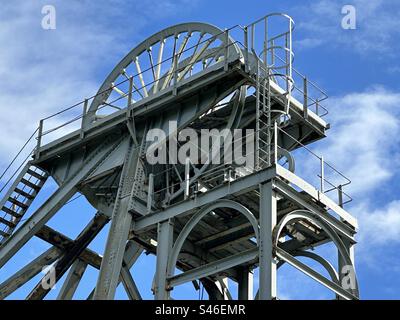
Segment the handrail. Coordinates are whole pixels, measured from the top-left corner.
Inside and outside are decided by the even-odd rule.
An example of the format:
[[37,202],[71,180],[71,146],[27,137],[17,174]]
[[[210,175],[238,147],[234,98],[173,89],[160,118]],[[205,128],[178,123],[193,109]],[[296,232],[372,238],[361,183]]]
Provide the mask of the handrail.
[[[349,201],[342,203],[343,204],[347,203],[352,201],[352,197],[343,191],[343,187],[347,186],[351,184],[351,180],[344,174],[337,169],[332,165],[324,160],[324,157],[317,154],[308,147],[301,142],[296,139],[292,135],[278,127],[277,128],[278,130],[291,139],[305,150],[318,159],[320,163],[320,173],[316,175],[320,180],[320,185],[319,190],[323,193],[328,193],[334,190],[337,190],[344,195],[349,198]],[[336,185],[334,183],[327,179],[325,172],[325,166],[330,168],[334,173],[338,175],[346,181]],[[325,191],[324,184],[325,182],[329,184],[331,188]]]
[[[86,115],[85,111],[73,116],[73,118],[53,128],[46,130],[43,128],[45,125],[44,121],[64,113],[84,104],[87,101],[95,98],[99,95],[112,91],[121,85],[130,81],[130,78],[136,78],[146,73],[151,71],[162,64],[175,58],[173,55],[136,73],[132,76],[113,84],[108,88],[82,101],[44,118],[40,121],[39,132],[37,139],[37,150],[39,150],[42,143],[41,138],[47,135],[73,123],[85,117]],[[279,16],[289,19],[290,30],[283,33],[279,36],[285,36],[294,29],[294,20],[289,16],[282,13],[271,13],[243,27],[237,24],[215,35],[209,37],[190,47],[184,49],[180,54],[181,55],[193,49],[198,46],[218,37],[225,33],[228,39],[230,32],[236,29],[243,31],[248,28],[270,17]],[[167,74],[155,80],[150,81],[139,87],[135,86],[131,93],[126,93],[122,91],[124,95],[121,95],[115,99],[109,102],[104,101],[104,103],[98,107],[98,110],[108,107],[129,96],[129,94],[140,94],[141,90],[152,85],[167,77]],[[323,94],[320,99],[315,99],[309,95],[308,99],[310,102],[306,107],[316,106],[317,115],[323,116],[328,112],[326,108],[319,103],[326,99],[328,95],[315,84],[307,79],[307,83]],[[227,47],[239,45],[245,52],[245,57],[250,48],[250,43],[244,44],[239,41],[234,41],[224,45],[224,43],[215,48],[222,50]],[[289,79],[290,90],[294,89],[301,93],[305,93]],[[290,65],[290,69],[293,69],[294,74],[304,78],[304,76]],[[284,61],[279,55],[272,51],[273,56],[279,60]],[[201,58],[205,59],[215,54],[211,53]],[[179,68],[176,72],[185,68],[191,63]],[[323,115],[319,114],[319,109],[326,111]],[[81,130],[84,130],[84,121],[82,121]],[[194,65],[199,62],[195,60],[190,64]],[[245,65],[250,62],[245,58]],[[291,41],[287,44],[291,49]],[[288,55],[292,57],[292,51]],[[128,107],[133,103],[129,102]],[[292,58],[289,58],[291,64]]]
[[[10,163],[2,173],[0,176],[0,180],[1,180],[13,164],[25,148],[28,144],[33,138],[37,132],[38,132],[39,128],[36,128],[36,129],[31,135],[21,148],[14,157]],[[0,190],[0,194],[1,192],[3,190]]]
[[[44,121],[66,112],[75,108],[83,104],[87,100],[91,100],[97,96],[112,90],[122,84],[127,83],[130,79],[126,79],[121,81],[116,84],[114,84],[107,89],[92,96],[83,100],[82,101],[64,109],[41,120],[38,131],[41,131]],[[53,132],[70,124],[81,119],[85,115],[81,114],[78,116],[76,116],[72,119],[56,127],[43,132],[36,138],[37,140],[41,137]],[[168,74],[162,76],[158,79],[147,82],[144,86],[138,87],[131,93],[138,93],[140,90],[168,77]],[[152,70],[152,68],[156,67],[160,64],[164,63],[169,60],[173,60],[174,56],[165,59],[161,62],[141,71],[141,72],[134,75],[131,77],[133,78],[137,77],[147,72]],[[128,93],[124,94],[108,103],[104,103],[98,108],[101,109],[107,107],[107,106],[127,97]],[[181,54],[194,48],[200,44],[207,42],[214,38],[218,37],[218,34],[217,34],[195,45],[184,50]],[[198,61],[195,61],[190,64],[182,66],[176,70],[179,72],[183,70],[190,65],[194,65],[198,63]],[[202,60],[216,55],[214,53],[210,53],[210,54],[202,56]],[[236,45],[241,43],[238,41],[234,41],[228,45],[228,47]],[[222,46],[221,50],[224,48]],[[226,30],[233,29],[231,28]]]

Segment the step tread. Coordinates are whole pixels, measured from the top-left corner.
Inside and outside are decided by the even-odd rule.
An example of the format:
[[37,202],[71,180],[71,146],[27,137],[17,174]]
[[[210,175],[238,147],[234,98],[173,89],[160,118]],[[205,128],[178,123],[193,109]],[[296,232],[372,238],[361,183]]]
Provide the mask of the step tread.
[[47,177],[45,176],[44,176],[39,173],[32,170],[33,169],[29,169],[28,168],[27,173],[30,175],[40,180],[43,180]]
[[37,184],[35,184],[32,182],[25,179],[21,179],[21,183],[22,183],[35,190],[40,190],[41,187]]
[[11,221],[8,220],[1,217],[0,218],[0,223],[1,223],[8,226],[12,228],[15,228],[16,224]]
[[35,198],[35,195],[33,194],[31,194],[19,188],[15,188],[14,192],[15,192],[21,195],[26,198],[31,200]]
[[28,205],[14,198],[10,197],[9,199],[8,197],[8,201],[16,205],[21,208],[26,209],[28,208]]
[[10,215],[11,215],[17,218],[21,218],[22,216],[22,215],[12,210],[11,209],[4,206],[3,206],[1,210],[5,212]]
[[0,231],[0,235],[4,237],[8,238],[11,234],[5,232],[1,230]]

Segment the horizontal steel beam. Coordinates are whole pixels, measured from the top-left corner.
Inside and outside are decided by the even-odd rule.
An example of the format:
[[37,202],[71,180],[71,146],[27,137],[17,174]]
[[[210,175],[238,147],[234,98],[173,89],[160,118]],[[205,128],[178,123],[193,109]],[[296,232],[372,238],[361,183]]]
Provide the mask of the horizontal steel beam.
[[[64,251],[68,250],[73,244],[73,240],[59,232],[47,226],[43,226],[41,230],[36,234],[37,237]],[[98,270],[100,268],[102,257],[95,252],[89,249],[85,249],[79,256],[80,259]]]
[[244,222],[242,221],[246,219],[241,219],[242,224],[232,227],[224,231],[221,231],[206,237],[202,239],[195,242],[196,245],[202,245],[207,246],[207,244],[216,240],[232,234],[242,230],[245,229],[251,228],[251,224],[248,222]]
[[291,185],[295,185],[299,187],[314,198],[319,201],[325,206],[326,206],[332,210],[337,214],[344,220],[349,224],[356,229],[358,228],[358,223],[356,218],[351,215],[322,192],[313,187],[313,186],[301,178],[280,165],[278,165],[276,169],[279,176],[284,180],[289,181]]
[[291,200],[298,204],[299,206],[308,210],[317,215],[322,219],[328,223],[343,236],[347,239],[352,243],[355,243],[354,236],[355,230],[350,227],[344,223],[340,221],[326,212],[322,212],[320,208],[315,205],[304,200],[304,197],[301,197],[298,192],[291,187],[285,183],[278,180],[275,180],[274,188],[278,193],[286,198]]
[[204,278],[211,275],[218,273],[236,266],[252,261],[258,257],[258,248],[254,248],[229,257],[225,258],[209,263],[205,265],[185,272],[167,279],[168,284],[171,288],[178,285],[198,279]]
[[155,212],[151,214],[135,219],[133,223],[133,232],[142,231],[147,228],[155,228],[158,223],[175,217],[187,215],[196,210],[200,207],[216,201],[227,196],[233,196],[258,188],[258,185],[271,179],[276,175],[276,171],[274,167],[272,167],[241,178],[227,184],[222,185],[211,190],[194,198],[171,206],[164,210]]
[[[90,141],[117,129],[119,130],[121,124],[126,122],[127,109],[123,109],[93,123],[86,125],[84,139],[81,138],[81,129],[77,130],[45,145],[40,148],[40,158],[34,160],[33,164],[39,164],[44,161],[58,156],[59,154],[67,152],[80,146],[85,145]],[[240,62],[237,67],[229,70],[229,72],[224,71],[223,64],[216,66],[218,70],[214,68],[208,68],[207,73],[201,77],[197,77],[196,81],[191,81],[190,84],[182,82],[179,88],[179,97],[185,97],[190,96],[199,91],[199,89],[211,84],[215,85],[219,83],[225,87],[229,85],[226,81],[228,77],[235,76],[237,80],[231,82],[237,87],[244,83],[247,79],[242,74],[239,69]],[[173,93],[173,88],[163,90],[163,91],[148,98],[138,101],[134,106],[133,117],[142,117],[149,113],[153,114],[162,112],[162,108],[170,107],[176,103],[177,98]]]

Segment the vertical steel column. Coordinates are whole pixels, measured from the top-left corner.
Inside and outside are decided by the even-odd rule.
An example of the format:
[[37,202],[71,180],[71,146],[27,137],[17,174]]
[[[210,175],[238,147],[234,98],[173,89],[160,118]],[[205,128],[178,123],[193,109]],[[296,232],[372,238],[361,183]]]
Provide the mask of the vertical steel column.
[[241,300],[253,300],[253,273],[247,268],[241,268],[239,271],[238,295],[238,299]]
[[244,54],[245,66],[245,71],[248,72],[249,70],[249,49],[248,32],[248,28],[246,25],[243,29],[244,35],[244,44],[245,50]]
[[[344,271],[349,271],[343,269],[347,266],[338,249],[338,267],[339,283],[342,285],[345,274]],[[347,251],[348,252],[354,269],[355,271],[355,258],[354,245],[350,243],[347,239],[342,239],[342,240],[346,247]],[[342,185],[338,185],[338,202],[339,206],[343,208],[343,189]],[[346,223],[344,222],[346,221],[341,218],[342,223]],[[343,298],[338,298],[341,299]]]
[[186,158],[185,167],[185,187],[184,198],[185,200],[189,198],[190,194],[190,159],[188,158]]
[[150,173],[149,175],[148,182],[148,187],[147,204],[147,213],[149,213],[152,211],[154,192],[154,174]]
[[276,287],[277,265],[274,256],[272,232],[277,222],[277,211],[276,202],[277,202],[275,193],[272,187],[272,181],[260,185],[260,212],[259,210],[260,230],[259,257],[259,300],[270,300],[276,298]]
[[227,29],[225,29],[224,33],[225,37],[224,42],[225,47],[224,50],[224,71],[227,71],[229,64],[228,66],[229,48],[229,30]]
[[130,140],[122,172],[112,216],[112,220],[108,236],[104,256],[102,260],[99,276],[93,298],[95,300],[110,300],[114,298],[115,293],[119,280],[126,245],[132,220],[132,215],[127,211],[132,194],[132,190],[134,183],[134,179],[137,163],[138,149],[133,147],[133,141]]
[[168,289],[166,286],[167,275],[168,259],[170,255],[173,243],[173,223],[171,219],[165,221],[158,224],[157,251],[157,255],[155,281],[155,300],[165,300],[169,298],[169,294]]

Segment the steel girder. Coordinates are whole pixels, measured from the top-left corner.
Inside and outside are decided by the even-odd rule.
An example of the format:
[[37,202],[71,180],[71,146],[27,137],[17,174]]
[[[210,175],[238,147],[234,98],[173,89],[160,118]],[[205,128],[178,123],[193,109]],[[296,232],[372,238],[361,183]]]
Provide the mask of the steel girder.
[[[95,216],[78,236],[74,243],[58,260],[54,267],[55,277],[55,282],[57,282],[71,266],[80,255],[108,222],[110,218],[98,212]],[[44,288],[41,280],[30,293],[27,298],[27,300],[40,300],[44,298],[51,289],[52,288]]]
[[[351,299],[359,297],[358,285],[355,273],[355,269],[347,247],[333,227],[319,216],[311,212],[304,210],[295,210],[282,218],[273,231],[273,238],[275,247],[281,258],[326,286],[342,297]],[[338,281],[331,284],[320,277],[313,272],[311,272],[301,264],[301,262],[297,261],[286,252],[278,247],[279,237],[284,227],[292,221],[299,220],[297,219],[304,218],[310,221],[319,227],[327,233],[331,241],[336,245],[339,255],[346,266],[350,267],[355,281],[355,287],[350,289],[349,292],[341,288]],[[325,268],[329,271],[330,270],[329,266],[325,264]],[[339,270],[339,274],[343,271]],[[333,279],[338,278],[337,275]],[[347,292],[346,294],[342,292]],[[340,289],[336,288],[340,287]]]
[[[51,244],[53,246],[0,285],[0,299],[3,299],[16,290],[42,271],[43,266],[50,265],[58,259],[71,248],[75,246],[75,242],[62,234],[46,226],[45,226],[35,235],[39,238]],[[85,248],[74,262],[65,281],[61,289],[57,299],[72,299],[74,293],[85,270],[87,265],[100,269],[102,257],[89,249]],[[135,285],[133,280],[127,273],[142,252],[142,247],[130,240],[126,247],[124,258],[124,269],[121,273],[120,280],[128,291],[128,295],[132,298],[140,298],[140,293],[134,291]],[[73,262],[72,258],[69,262]]]
[[57,260],[61,252],[61,250],[55,247],[51,247],[35,259],[6,280],[0,285],[0,300],[6,299],[5,298],[34,277],[42,271],[43,266],[50,265]]
[[77,289],[80,281],[87,267],[87,263],[86,263],[78,258],[75,261],[72,265],[64,282],[57,297],[57,300],[71,300]]
[[277,272],[276,261],[273,253],[274,247],[272,234],[277,222],[277,201],[275,192],[273,189],[272,181],[260,185],[260,208],[259,213],[260,233],[261,235],[259,243],[259,298],[262,300],[269,300],[277,298],[277,289],[276,285],[277,277]]
[[259,239],[259,229],[257,220],[251,212],[247,208],[240,204],[236,202],[229,200],[225,200],[221,199],[208,206],[206,206],[199,211],[194,215],[190,219],[180,233],[173,246],[169,260],[168,265],[168,276],[172,277],[174,274],[176,263],[178,259],[178,256],[185,241],[189,234],[193,229],[205,215],[217,208],[230,208],[236,210],[242,214],[248,219],[252,226],[257,240]]
[[76,193],[78,184],[86,178],[99,165],[103,162],[116,146],[121,142],[121,138],[119,138],[116,143],[114,139],[110,139],[93,151],[92,153],[77,171],[59,188],[55,192],[39,209],[34,212],[30,218],[26,220],[22,226],[15,231],[12,235],[2,246],[0,250],[0,266],[1,268],[25,243],[38,232],[53,215]]
[[99,275],[94,295],[95,300],[113,299],[117,287],[123,260],[126,243],[128,239],[132,217],[128,212],[129,201],[131,200],[134,182],[134,175],[136,170],[138,149],[133,146],[133,141],[130,141],[126,156],[116,200],[114,206],[113,214],[105,251],[101,266]]
[[252,251],[245,254],[239,254],[233,258],[228,257],[227,259],[218,260],[211,262],[203,267],[201,267],[185,272],[179,276],[173,277],[179,254],[183,246],[188,235],[204,216],[215,209],[221,207],[227,207],[238,211],[246,217],[252,226],[257,239],[259,236],[258,224],[257,220],[249,210],[242,205],[234,201],[221,199],[210,205],[204,207],[189,220],[178,236],[174,244],[172,239],[173,229],[173,223],[169,220],[159,223],[157,243],[158,241],[157,252],[157,266],[155,278],[155,299],[165,299],[169,297],[169,291],[174,286],[185,282],[194,280],[198,278],[204,278],[208,276],[244,263],[252,260],[258,255]]
[[257,188],[259,184],[269,180],[275,176],[275,168],[272,167],[244,177],[228,184],[222,185],[211,190],[206,193],[198,195],[196,198],[192,199],[170,206],[164,210],[158,211],[136,219],[132,227],[135,232],[140,232],[147,229],[152,228],[158,223],[166,220],[172,218],[187,215],[194,212],[197,208],[227,197],[238,195]]
[[[276,204],[278,197],[277,191],[282,190],[276,187],[275,180],[269,179],[260,185],[260,211],[259,216],[260,232],[259,247],[233,256],[211,262],[203,266],[192,269],[176,276],[173,273],[179,252],[185,240],[190,232],[207,212],[214,210],[220,203],[222,208],[225,200],[219,200],[213,205],[206,205],[190,219],[182,230],[171,250],[171,241],[165,241],[169,245],[162,248],[163,252],[170,252],[167,282],[167,286],[163,288],[166,293],[163,298],[169,297],[168,293],[173,287],[186,282],[216,274],[247,263],[257,264],[255,259],[259,258],[260,274],[260,288],[257,297],[261,299],[276,299],[276,272],[283,262],[287,262],[333,291],[338,297],[348,299],[357,299],[358,290],[349,292],[342,288],[336,271],[329,262],[312,252],[295,250],[292,254],[296,256],[305,256],[318,262],[326,269],[330,276],[331,280],[325,278],[307,266],[295,259],[291,255],[281,248],[278,242],[279,236],[283,229],[289,222],[302,218],[310,221],[325,231],[331,240],[337,245],[340,256],[346,264],[352,264],[348,250],[343,242],[337,234],[339,234],[346,239],[351,236],[341,228],[337,228],[330,220],[326,220],[326,214],[322,217],[319,212],[309,212],[305,210],[296,210],[280,218],[277,224],[277,211]],[[243,297],[249,297],[248,288],[244,283],[240,284]],[[170,215],[171,219],[180,215],[180,211],[176,210],[176,216]],[[162,276],[161,282],[165,282],[165,275]],[[165,264],[166,255],[161,261]],[[258,232],[255,232],[256,238],[258,238]],[[258,231],[258,223],[256,219],[256,225]],[[160,275],[156,272],[156,277]]]

